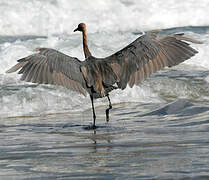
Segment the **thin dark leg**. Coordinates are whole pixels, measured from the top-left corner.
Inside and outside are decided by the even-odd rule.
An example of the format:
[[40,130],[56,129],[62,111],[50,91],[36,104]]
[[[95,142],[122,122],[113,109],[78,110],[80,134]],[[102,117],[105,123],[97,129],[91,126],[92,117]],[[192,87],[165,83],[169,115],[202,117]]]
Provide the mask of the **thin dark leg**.
[[106,109],[106,121],[109,122],[109,110],[112,109],[112,105],[109,97],[109,94],[107,94],[107,96],[109,103],[109,108]]
[[92,128],[95,129],[96,128],[95,123],[96,118],[94,106],[93,100],[93,96],[90,96],[92,105],[93,117],[93,124]]

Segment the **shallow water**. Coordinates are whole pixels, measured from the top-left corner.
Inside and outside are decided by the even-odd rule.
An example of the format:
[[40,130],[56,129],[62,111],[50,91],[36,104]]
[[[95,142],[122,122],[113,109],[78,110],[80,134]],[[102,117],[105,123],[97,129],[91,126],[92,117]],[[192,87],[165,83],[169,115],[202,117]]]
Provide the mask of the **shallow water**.
[[[43,1],[33,0],[15,0],[11,1],[1,0],[0,5],[0,124],[0,179],[25,179],[29,180],[50,179],[178,179],[209,179],[209,63],[208,58],[209,38],[209,22],[207,18],[209,5],[207,0],[198,1],[190,0],[181,2],[174,0],[167,2],[163,0],[156,1],[150,0],[146,1],[126,0],[101,0],[96,3],[90,0],[86,0],[86,6],[81,6],[83,0],[72,1],[68,0],[47,0]],[[164,33],[184,32],[186,36],[202,40],[205,44],[191,44],[199,52],[196,56],[178,66],[171,68],[167,68],[153,75],[137,87],[131,88],[127,87],[124,91],[117,90],[109,94],[114,108],[110,112],[110,123],[105,123],[105,113],[108,103],[106,98],[95,100],[97,130],[91,130],[87,129],[92,121],[91,103],[89,97],[85,97],[61,87],[48,85],[39,85],[20,81],[20,76],[16,74],[5,74],[6,70],[17,62],[16,60],[32,53],[35,47],[48,47],[57,49],[67,54],[83,59],[81,36],[79,33],[71,33],[80,21],[87,23],[89,45],[93,54],[98,57],[105,57],[120,49],[138,37],[141,30],[148,30],[158,28],[165,28]]]
[[28,116],[7,118],[1,119],[0,172],[1,179],[102,179],[152,179],[171,178],[175,179],[187,177],[203,179],[208,175],[209,155],[209,143],[208,139],[209,133],[209,106],[205,106],[189,102],[185,100],[181,100],[167,105],[161,104],[124,103],[116,104],[111,112],[111,121],[107,124],[105,123],[104,106],[96,108],[98,117],[97,121],[98,127],[96,130],[85,130],[91,117],[89,110],[84,112],[57,114],[52,114],[32,117]]

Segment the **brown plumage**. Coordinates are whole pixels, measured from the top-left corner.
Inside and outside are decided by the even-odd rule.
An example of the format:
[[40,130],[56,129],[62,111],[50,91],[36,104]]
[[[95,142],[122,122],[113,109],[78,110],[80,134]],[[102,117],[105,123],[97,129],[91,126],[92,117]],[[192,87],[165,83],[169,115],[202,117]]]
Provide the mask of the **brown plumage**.
[[177,65],[195,55],[197,51],[191,47],[188,42],[197,43],[201,43],[201,42],[190,38],[184,37],[183,34],[174,34],[163,36],[159,36],[159,31],[150,31],[141,36],[121,50],[105,58],[97,58],[92,56],[89,50],[87,42],[86,27],[85,23],[80,23],[74,31],[81,31],[83,35],[83,48],[85,57],[85,61],[81,61],[74,57],[69,56],[53,49],[45,48],[39,48],[35,49],[40,52],[21,59],[19,59],[17,64],[7,71],[7,73],[15,72],[20,69],[19,74],[22,74],[21,80],[37,83],[46,84],[54,84],[63,86],[67,88],[78,92],[86,96],[88,91],[91,99],[93,112],[93,124],[92,128],[96,128],[95,123],[96,115],[95,115],[93,99],[107,96],[109,103],[109,107],[106,111],[106,120],[109,121],[109,111],[112,107],[109,96],[109,92],[118,88],[122,90],[126,88],[127,84],[131,87],[137,85],[151,75],[151,74],[156,72],[167,66],[170,67]]

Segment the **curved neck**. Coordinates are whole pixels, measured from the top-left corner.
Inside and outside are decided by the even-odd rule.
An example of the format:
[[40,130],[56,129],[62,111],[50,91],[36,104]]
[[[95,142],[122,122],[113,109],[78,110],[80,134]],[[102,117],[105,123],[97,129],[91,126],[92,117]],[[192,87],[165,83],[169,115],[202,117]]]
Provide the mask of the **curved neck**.
[[82,32],[83,34],[83,49],[85,57],[85,58],[89,58],[87,57],[91,56],[91,52],[89,51],[87,39],[86,28],[84,28]]

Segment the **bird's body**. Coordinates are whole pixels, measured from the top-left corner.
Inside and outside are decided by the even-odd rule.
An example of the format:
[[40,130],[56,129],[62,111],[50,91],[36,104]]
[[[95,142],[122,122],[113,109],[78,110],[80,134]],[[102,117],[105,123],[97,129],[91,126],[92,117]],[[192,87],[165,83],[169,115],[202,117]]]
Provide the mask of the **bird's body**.
[[183,34],[175,34],[162,37],[158,36],[158,31],[154,31],[148,32],[140,37],[130,44],[121,50],[110,56],[105,58],[94,58],[89,50],[87,42],[86,27],[84,23],[80,23],[75,31],[81,31],[83,34],[83,48],[85,57],[85,61],[81,61],[77,58],[66,55],[53,49],[45,48],[36,48],[40,52],[18,60],[17,64],[7,71],[9,73],[16,71],[20,69],[19,73],[22,74],[21,80],[44,84],[54,84],[63,86],[67,88],[78,92],[86,96],[88,92],[91,98],[94,122],[93,123],[93,128],[96,128],[95,123],[96,115],[95,115],[93,99],[107,96],[109,103],[109,107],[106,111],[107,122],[109,119],[109,111],[112,107],[108,93],[117,88],[124,90],[128,85],[131,87],[138,84],[149,76],[167,66],[170,67],[174,66],[194,56],[198,52],[190,46],[187,42],[200,43],[199,41],[184,37]]

